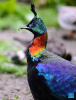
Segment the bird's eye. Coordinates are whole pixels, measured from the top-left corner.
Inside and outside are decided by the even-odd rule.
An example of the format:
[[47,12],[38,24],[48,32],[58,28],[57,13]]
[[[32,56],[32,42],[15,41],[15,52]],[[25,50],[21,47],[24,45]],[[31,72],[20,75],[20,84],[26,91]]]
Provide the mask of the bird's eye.
[[36,27],[36,23],[33,23],[33,27]]

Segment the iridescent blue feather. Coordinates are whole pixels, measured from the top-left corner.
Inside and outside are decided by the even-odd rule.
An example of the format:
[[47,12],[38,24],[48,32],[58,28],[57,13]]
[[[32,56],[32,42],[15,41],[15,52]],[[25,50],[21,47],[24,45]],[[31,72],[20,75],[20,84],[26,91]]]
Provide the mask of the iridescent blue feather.
[[38,71],[39,72],[38,75],[40,75],[44,76],[45,80],[44,82],[48,87],[49,88],[51,93],[52,93],[52,95],[58,98],[62,98],[61,99],[64,97],[68,96],[69,93],[75,93],[76,91],[76,65],[70,62],[65,60],[61,60],[63,58],[60,58],[60,62],[59,60],[58,62],[59,57],[58,59],[56,58],[55,60],[48,62],[50,63],[44,63],[46,62],[42,63],[39,63],[36,67],[36,68]]

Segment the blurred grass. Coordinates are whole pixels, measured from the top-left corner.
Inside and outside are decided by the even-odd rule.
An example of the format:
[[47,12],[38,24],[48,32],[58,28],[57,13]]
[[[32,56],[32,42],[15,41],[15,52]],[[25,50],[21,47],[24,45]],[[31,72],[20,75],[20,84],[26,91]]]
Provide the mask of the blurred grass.
[[[11,8],[13,9],[9,10],[8,10],[8,6],[6,10],[6,7],[4,11],[4,9],[0,9],[3,11],[0,11],[0,30],[12,29],[13,30],[18,30],[19,27],[23,25],[28,23],[33,17],[34,16],[30,9],[31,6],[26,4],[15,2],[12,3],[16,3],[12,5],[15,6]],[[36,8],[36,10],[38,14],[38,16],[42,18],[44,21],[46,26],[51,26],[58,27],[59,25],[57,21],[57,13],[56,9],[51,7],[52,8],[39,8],[41,9]],[[0,3],[1,6],[2,4],[4,7],[4,3],[1,4],[1,0]],[[9,9],[12,7],[10,5],[10,8]],[[48,15],[48,19],[47,17]],[[7,4],[6,5],[7,7]]]
[[18,48],[17,49],[13,49],[12,47],[13,43],[15,48],[15,45],[17,48],[18,44],[14,42],[14,43],[10,41],[10,43],[6,42],[8,41],[3,42],[5,41],[0,41],[0,73],[11,73],[17,75],[15,76],[20,76],[28,74],[27,73],[26,69],[25,69],[21,66],[26,65],[28,64],[25,62],[23,63],[25,64],[20,64],[19,62],[19,66],[17,63],[17,65],[13,63],[10,57],[11,56],[6,56],[5,57],[4,52],[7,52],[7,49],[9,53],[11,50],[11,54],[13,52],[17,52]]

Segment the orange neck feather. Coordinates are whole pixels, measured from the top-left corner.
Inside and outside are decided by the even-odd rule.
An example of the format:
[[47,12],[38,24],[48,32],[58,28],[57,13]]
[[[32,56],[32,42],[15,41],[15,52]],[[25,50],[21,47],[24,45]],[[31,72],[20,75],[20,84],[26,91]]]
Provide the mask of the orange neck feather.
[[34,39],[29,47],[29,53],[30,53],[32,57],[38,58],[45,49],[47,41],[47,32],[45,30],[45,33],[40,36],[39,36]]

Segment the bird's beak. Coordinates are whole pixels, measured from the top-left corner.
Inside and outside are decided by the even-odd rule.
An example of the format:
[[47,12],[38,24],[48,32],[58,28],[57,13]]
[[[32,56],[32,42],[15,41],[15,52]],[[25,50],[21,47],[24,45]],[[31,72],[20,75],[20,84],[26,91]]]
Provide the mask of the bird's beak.
[[26,29],[29,30],[28,24],[26,25],[21,26],[18,30],[22,29]]

